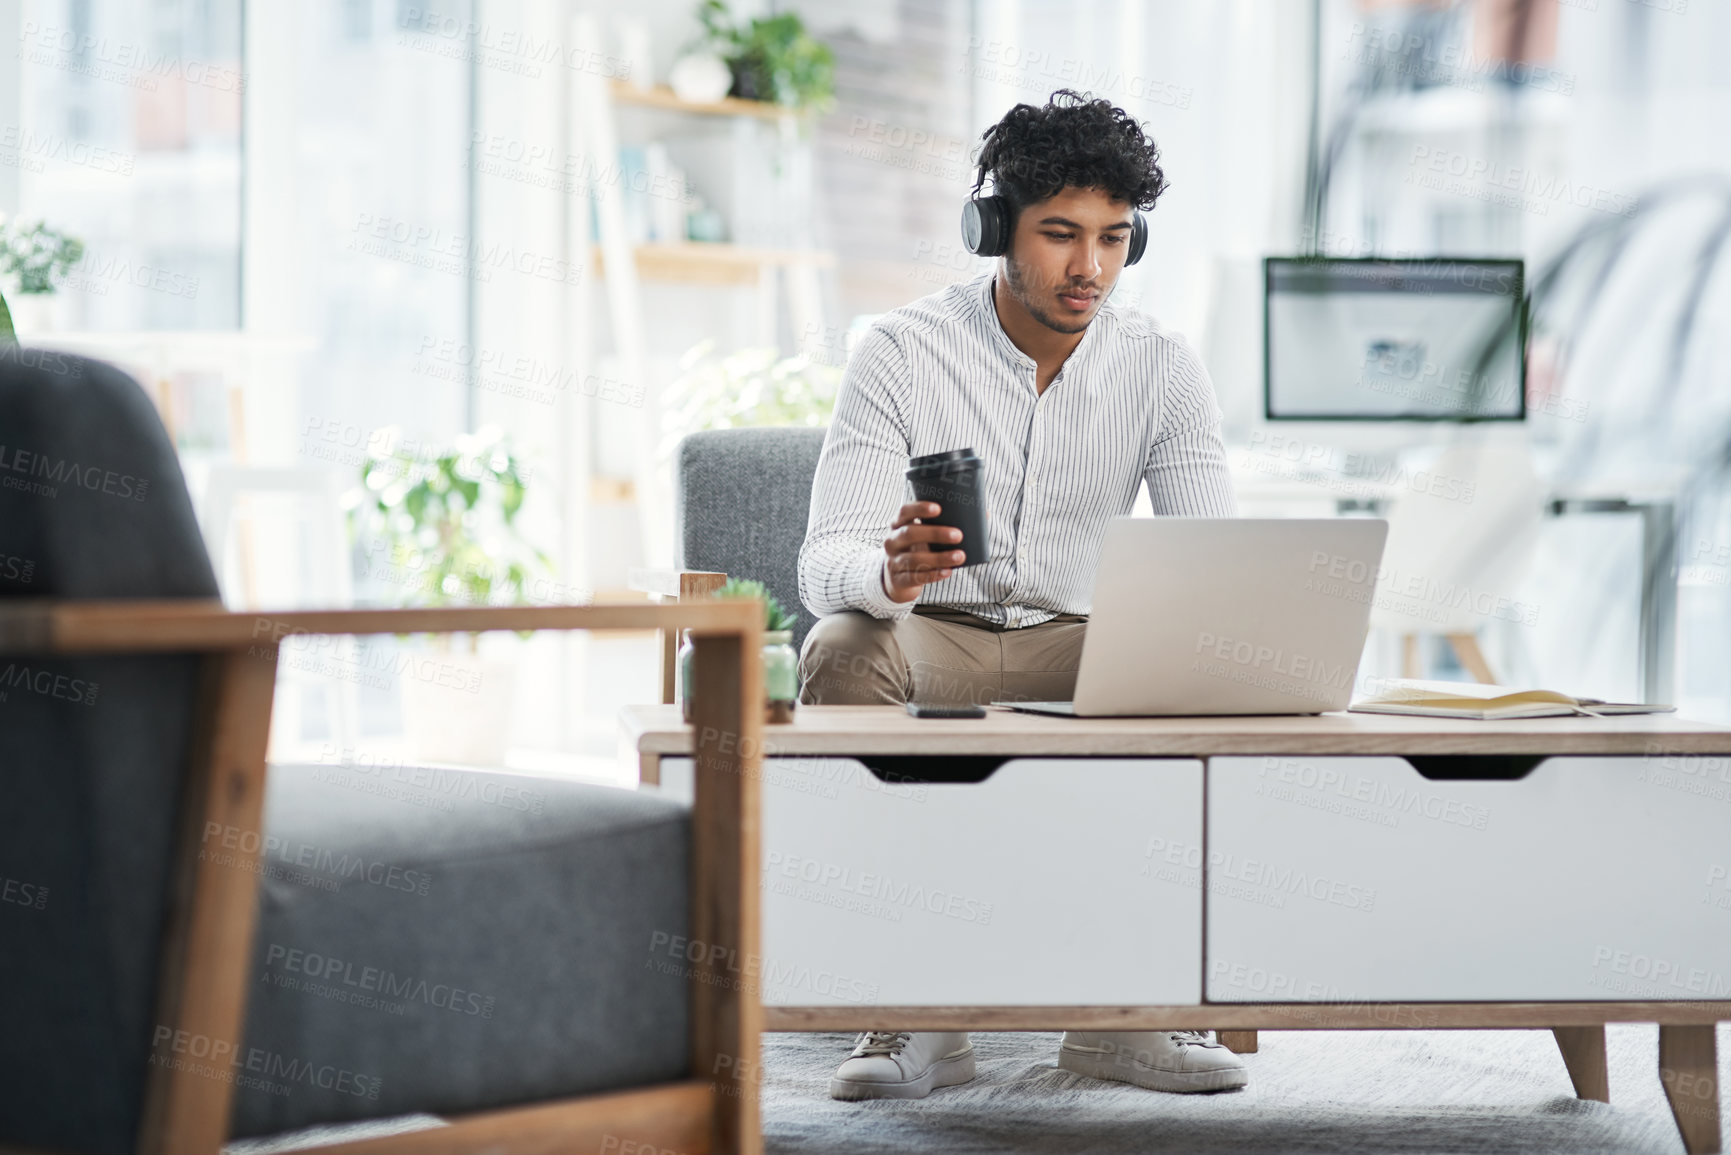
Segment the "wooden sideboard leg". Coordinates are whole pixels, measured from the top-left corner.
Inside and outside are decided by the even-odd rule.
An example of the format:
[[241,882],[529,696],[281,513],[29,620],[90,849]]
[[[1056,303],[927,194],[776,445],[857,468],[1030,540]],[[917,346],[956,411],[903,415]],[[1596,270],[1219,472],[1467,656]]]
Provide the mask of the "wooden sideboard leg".
[[1659,1029],[1659,1059],[1660,1077],[1687,1152],[1691,1155],[1714,1155],[1722,1150],[1714,1024],[1699,1025],[1661,1025]]
[[1217,1032],[1217,1041],[1235,1053],[1240,1054],[1256,1053],[1259,1049],[1258,1032],[1254,1030],[1223,1030]]
[[1578,1098],[1610,1103],[1606,1049],[1605,1028],[1601,1025],[1582,1027],[1557,1027],[1552,1030]]

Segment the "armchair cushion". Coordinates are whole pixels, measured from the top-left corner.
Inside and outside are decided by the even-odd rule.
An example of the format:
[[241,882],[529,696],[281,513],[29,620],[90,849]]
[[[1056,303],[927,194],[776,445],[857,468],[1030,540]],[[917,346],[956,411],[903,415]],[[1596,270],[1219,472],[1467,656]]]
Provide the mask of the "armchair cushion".
[[237,1081],[234,1135],[247,1136],[323,1123],[419,1112],[462,1113],[522,1102],[632,1087],[685,1077],[689,1063],[687,962],[674,945],[688,930],[689,813],[679,802],[615,788],[503,773],[390,766],[283,765],[271,767],[267,790],[260,917],[250,978],[248,1019]]

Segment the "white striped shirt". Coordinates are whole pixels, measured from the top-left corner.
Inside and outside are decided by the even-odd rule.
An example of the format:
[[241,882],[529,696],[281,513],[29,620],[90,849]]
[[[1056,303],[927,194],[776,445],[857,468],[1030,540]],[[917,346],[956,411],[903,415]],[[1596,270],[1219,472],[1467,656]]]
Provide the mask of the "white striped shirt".
[[993,271],[888,312],[870,327],[850,356],[815,474],[807,530],[797,565],[801,600],[818,616],[853,608],[884,619],[908,616],[916,603],[894,603],[883,589],[884,541],[901,506],[914,498],[905,474],[911,457],[971,447],[984,462],[990,560],[923,587],[917,603],[955,607],[1007,628],[1037,625],[1060,613],[1087,614],[1107,522],[1131,512],[1139,484],[1146,482],[1156,515],[1233,517],[1235,506],[1219,425],[1221,416],[1208,375],[1190,346],[1145,314],[1104,303],[1043,395],[1036,390],[1036,362],[1009,339],[993,305]]

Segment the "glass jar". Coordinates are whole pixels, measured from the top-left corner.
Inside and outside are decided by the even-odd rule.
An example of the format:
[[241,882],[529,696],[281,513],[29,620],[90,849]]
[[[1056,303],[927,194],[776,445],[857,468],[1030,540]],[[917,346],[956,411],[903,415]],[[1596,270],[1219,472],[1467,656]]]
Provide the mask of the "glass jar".
[[688,631],[680,630],[682,640],[677,657],[677,671],[678,693],[682,709],[682,719],[687,725],[693,721],[692,710],[692,693],[694,678],[693,654],[694,646]]
[[[761,652],[765,698],[765,721],[772,723],[791,722],[798,695],[798,657],[792,645],[792,631],[765,631]],[[678,651],[678,677],[683,719],[687,724],[692,721],[692,690],[694,678],[693,652],[695,647],[687,634]]]
[[792,646],[792,632],[787,630],[765,632],[763,636],[762,656],[766,706],[766,723],[791,723],[798,692],[798,658]]

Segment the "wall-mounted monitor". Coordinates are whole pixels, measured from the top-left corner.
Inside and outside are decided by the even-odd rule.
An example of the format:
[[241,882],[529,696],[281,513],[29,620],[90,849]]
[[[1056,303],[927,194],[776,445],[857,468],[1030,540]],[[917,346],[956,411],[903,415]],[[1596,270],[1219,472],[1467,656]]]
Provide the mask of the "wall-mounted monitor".
[[1523,261],[1500,259],[1348,259],[1315,257],[1271,258],[1265,260],[1264,413],[1269,420],[1475,421],[1524,419],[1526,322]]

